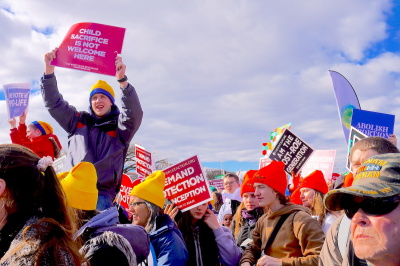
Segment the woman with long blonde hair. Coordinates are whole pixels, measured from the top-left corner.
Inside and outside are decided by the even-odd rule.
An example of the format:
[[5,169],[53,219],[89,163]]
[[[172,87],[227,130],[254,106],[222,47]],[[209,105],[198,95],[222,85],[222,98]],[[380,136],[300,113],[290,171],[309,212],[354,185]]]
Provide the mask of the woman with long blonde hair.
[[325,207],[323,203],[323,199],[324,195],[328,192],[328,187],[322,172],[318,170],[316,170],[310,174],[306,177],[301,180],[298,186],[291,196],[291,200],[293,203],[300,204],[310,209],[312,215],[320,224],[325,234],[328,230],[331,224],[339,217],[338,213],[328,211]]
[[240,194],[242,198],[242,201],[233,217],[231,229],[236,241],[237,245],[242,248],[245,249],[248,243],[253,239],[251,234],[259,217],[261,217],[264,212],[262,207],[259,207],[258,201],[254,194],[255,190],[254,187],[254,183],[252,179],[254,174],[258,171],[254,170],[249,170],[246,174],[243,182],[240,189]]

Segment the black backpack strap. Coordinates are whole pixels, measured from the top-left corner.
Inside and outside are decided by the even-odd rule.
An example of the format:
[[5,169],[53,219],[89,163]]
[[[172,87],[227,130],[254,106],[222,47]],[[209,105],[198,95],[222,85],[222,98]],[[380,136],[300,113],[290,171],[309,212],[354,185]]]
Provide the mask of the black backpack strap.
[[266,251],[271,245],[273,242],[277,234],[284,222],[292,213],[288,213],[283,215],[282,215],[274,228],[269,238],[268,239],[267,243],[264,250]]

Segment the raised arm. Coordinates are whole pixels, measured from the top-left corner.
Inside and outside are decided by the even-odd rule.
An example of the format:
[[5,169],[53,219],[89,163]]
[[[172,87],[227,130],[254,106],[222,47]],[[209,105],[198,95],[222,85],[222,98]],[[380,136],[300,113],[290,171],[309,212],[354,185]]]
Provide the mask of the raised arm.
[[55,67],[49,64],[53,61],[52,60],[56,58],[56,53],[58,50],[58,48],[56,48],[52,50],[52,51],[45,54],[44,57],[45,70],[44,73],[45,75],[49,75],[54,73]]
[[116,77],[120,85],[122,92],[122,103],[121,114],[119,120],[119,133],[123,141],[129,146],[129,143],[140,126],[143,117],[143,113],[138,96],[135,89],[132,85],[128,83],[126,75],[126,66],[122,60],[121,56],[117,56],[115,61],[116,69]]

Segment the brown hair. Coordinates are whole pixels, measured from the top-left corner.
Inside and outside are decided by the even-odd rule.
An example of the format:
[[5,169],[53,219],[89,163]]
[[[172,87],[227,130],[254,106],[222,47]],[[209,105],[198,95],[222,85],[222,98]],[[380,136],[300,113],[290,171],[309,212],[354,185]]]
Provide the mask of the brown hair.
[[234,178],[239,184],[239,177],[235,174],[231,173],[227,173],[223,178],[223,179],[228,178]]
[[280,204],[285,205],[287,204],[288,200],[286,196],[274,189],[273,190],[276,194],[278,201],[279,199]]
[[212,205],[214,210],[219,211],[222,205],[223,205],[223,201],[222,194],[218,192],[212,192],[212,196],[213,200]]
[[[80,265],[82,258],[79,252],[77,243],[73,241],[72,234],[77,228],[73,214],[72,209],[67,206],[65,196],[59,181],[56,176],[54,169],[50,166],[42,173],[38,168],[38,162],[40,158],[29,149],[20,145],[12,144],[0,144],[0,178],[4,180],[6,184],[6,189],[4,194],[2,195],[7,203],[5,207],[9,214],[17,211],[38,217],[39,221],[25,229],[23,233],[24,241],[29,244],[30,240],[43,239],[42,232],[49,232],[44,241],[35,255],[35,264],[38,265],[44,260],[53,265],[61,265],[59,253],[62,252],[70,255],[76,264]],[[35,229],[32,237],[29,237],[24,234],[31,228]],[[14,250],[14,254],[19,250]]]
[[400,153],[399,149],[392,143],[388,140],[384,138],[380,137],[368,137],[363,139],[356,142],[351,149],[349,158],[352,158],[352,156],[355,150],[359,150],[364,151],[371,149],[375,150],[378,154],[393,153]]

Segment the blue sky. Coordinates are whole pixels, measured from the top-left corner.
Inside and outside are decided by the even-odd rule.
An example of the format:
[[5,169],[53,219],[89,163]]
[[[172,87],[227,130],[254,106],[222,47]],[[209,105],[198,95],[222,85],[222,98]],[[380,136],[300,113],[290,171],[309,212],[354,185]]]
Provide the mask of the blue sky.
[[[73,0],[65,2],[21,0],[17,1],[5,0],[0,5],[0,48],[3,52],[0,73],[2,83],[31,82],[37,85],[43,70],[43,55],[60,44],[71,25],[80,22],[94,22],[127,28],[122,55],[127,66],[129,81],[136,87],[144,110],[144,122],[132,141],[151,151],[156,159],[167,159],[176,163],[197,154],[205,166],[219,168],[221,164],[230,172],[257,168],[263,143],[267,141],[270,130],[291,122],[293,132],[315,149],[337,150],[336,169],[344,171],[347,149],[338,114],[329,69],[337,71],[348,79],[356,91],[363,109],[396,115],[400,114],[400,21],[399,1],[382,0],[292,1],[248,1],[232,0],[213,1],[153,0],[145,1],[99,0],[94,6],[88,1]],[[81,110],[88,110],[88,89],[100,78],[113,86],[118,98],[120,94],[115,78],[74,70],[56,68],[56,74],[60,90],[66,100]],[[36,93],[30,100],[28,120],[41,120],[51,123],[65,148],[67,145],[67,135],[49,115],[40,96]],[[10,142],[7,120],[0,122],[0,143]],[[0,103],[0,116],[6,117],[5,101]],[[399,121],[394,131],[398,135]]]

